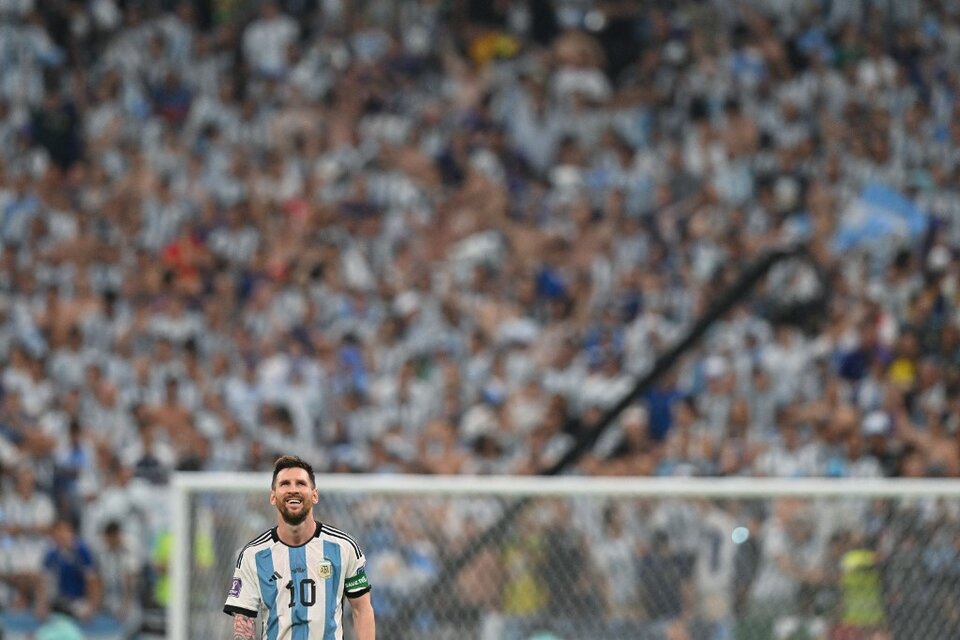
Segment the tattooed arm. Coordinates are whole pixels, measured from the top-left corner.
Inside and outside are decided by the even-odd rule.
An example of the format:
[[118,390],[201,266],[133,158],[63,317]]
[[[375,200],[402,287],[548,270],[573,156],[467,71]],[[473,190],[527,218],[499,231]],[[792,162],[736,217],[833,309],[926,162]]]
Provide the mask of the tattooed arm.
[[241,614],[233,614],[233,640],[255,640],[255,619]]
[[[233,640],[257,640],[256,619],[262,603],[254,551],[247,553],[241,551],[236,564],[236,569],[231,580],[223,611],[233,617]],[[247,545],[244,550],[251,546]]]

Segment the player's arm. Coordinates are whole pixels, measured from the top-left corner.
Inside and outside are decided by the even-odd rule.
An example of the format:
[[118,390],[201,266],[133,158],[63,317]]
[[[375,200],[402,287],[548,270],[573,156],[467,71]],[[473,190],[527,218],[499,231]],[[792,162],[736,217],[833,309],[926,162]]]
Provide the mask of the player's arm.
[[[357,640],[375,640],[375,617],[370,594],[371,588],[366,572],[365,559],[356,545],[348,551],[348,560],[345,573],[344,592],[351,605],[351,614]],[[356,551],[355,555],[350,551]]]
[[249,549],[241,553],[236,570],[231,581],[227,599],[223,611],[233,617],[233,640],[256,640],[255,620],[260,606],[260,599],[259,584],[256,573],[254,552]]
[[350,598],[351,612],[354,628],[357,640],[375,640],[375,615],[371,600],[371,595],[369,591],[360,596]]
[[255,640],[255,619],[239,613],[233,615],[233,640]]

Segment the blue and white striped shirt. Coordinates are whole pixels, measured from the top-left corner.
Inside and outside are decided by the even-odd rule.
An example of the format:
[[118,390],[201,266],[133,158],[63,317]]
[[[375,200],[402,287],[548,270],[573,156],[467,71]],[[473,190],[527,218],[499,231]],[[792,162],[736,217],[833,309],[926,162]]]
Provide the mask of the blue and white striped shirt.
[[342,597],[359,597],[371,590],[365,572],[366,559],[356,542],[349,536],[336,528],[318,522],[315,536],[301,546],[288,546],[279,539],[276,527],[255,538],[240,552],[224,609],[225,614],[261,617],[261,639],[266,640],[342,640]]

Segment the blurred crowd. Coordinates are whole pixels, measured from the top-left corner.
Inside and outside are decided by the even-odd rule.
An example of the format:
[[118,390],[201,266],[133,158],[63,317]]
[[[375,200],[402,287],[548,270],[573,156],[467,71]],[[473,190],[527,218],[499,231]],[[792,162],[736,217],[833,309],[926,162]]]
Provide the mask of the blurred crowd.
[[[588,0],[343,2],[325,1],[0,0],[0,466],[0,569],[12,607],[66,599],[86,614],[107,604],[102,557],[113,544],[156,579],[145,592],[160,605],[167,543],[156,497],[172,470],[265,470],[279,453],[298,452],[323,472],[535,474],[555,464],[734,278],[745,263],[769,248],[803,243],[823,273],[830,296],[814,320],[780,323],[764,300],[804,289],[803,273],[782,272],[713,327],[706,341],[627,410],[572,472],[592,475],[953,476],[960,474],[960,327],[957,315],[960,237],[960,6],[954,1],[769,0],[649,2]],[[870,184],[895,192],[923,229],[850,236]],[[37,595],[41,566],[61,576]]]
[[[956,636],[960,623],[955,605],[960,574],[958,501],[834,500],[779,499],[775,501],[686,500],[569,498],[536,500],[508,527],[499,544],[485,547],[443,592],[412,611],[403,607],[412,591],[408,582],[426,583],[442,574],[444,562],[488,523],[475,507],[466,516],[454,506],[425,509],[413,498],[402,511],[386,504],[358,529],[369,539],[368,561],[380,579],[375,597],[380,625],[393,637],[444,640],[467,637],[483,640],[557,640],[595,636],[617,640],[890,640]],[[422,518],[406,517],[420,510]]]

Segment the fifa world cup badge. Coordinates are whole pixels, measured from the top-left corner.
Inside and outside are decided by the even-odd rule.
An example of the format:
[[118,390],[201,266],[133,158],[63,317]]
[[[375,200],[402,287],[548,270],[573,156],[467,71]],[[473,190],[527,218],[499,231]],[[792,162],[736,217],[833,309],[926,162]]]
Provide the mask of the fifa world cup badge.
[[331,561],[327,559],[322,560],[318,567],[318,576],[322,579],[330,579],[333,575],[333,565]]

